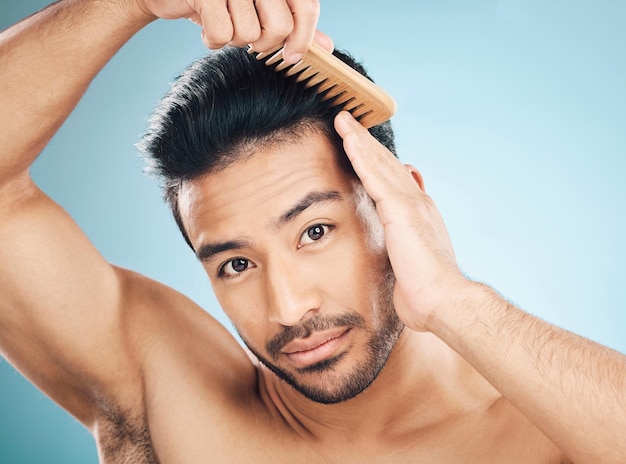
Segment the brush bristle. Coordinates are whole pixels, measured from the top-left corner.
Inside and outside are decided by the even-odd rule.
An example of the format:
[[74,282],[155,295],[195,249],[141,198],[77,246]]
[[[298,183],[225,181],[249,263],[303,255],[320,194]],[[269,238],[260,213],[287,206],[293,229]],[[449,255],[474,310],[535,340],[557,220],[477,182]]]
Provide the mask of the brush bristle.
[[272,67],[277,72],[283,72],[288,76],[294,76],[297,81],[308,87],[315,87],[317,92],[325,99],[333,99],[332,103],[350,112],[364,127],[368,128],[386,121],[395,113],[396,107],[395,101],[378,86],[320,46],[314,43],[299,62],[293,64],[289,64],[283,61],[283,47],[281,46],[267,52],[257,53],[250,49],[249,53],[254,54],[258,60],[263,61],[265,65]]

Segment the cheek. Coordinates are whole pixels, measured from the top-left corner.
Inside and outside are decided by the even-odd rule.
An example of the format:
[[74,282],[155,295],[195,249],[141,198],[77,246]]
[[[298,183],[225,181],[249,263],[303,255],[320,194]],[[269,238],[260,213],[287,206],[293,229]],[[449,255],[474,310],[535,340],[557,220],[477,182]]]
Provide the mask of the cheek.
[[214,288],[215,295],[221,308],[240,334],[251,341],[254,341],[258,333],[263,330],[263,323],[266,319],[263,307],[259,303],[259,292],[254,290],[248,285],[242,285],[232,289],[224,288]]
[[346,238],[340,241],[335,245],[330,253],[324,253],[324,262],[319,264],[316,274],[321,277],[320,287],[333,295],[337,302],[353,310],[358,310],[361,305],[368,303],[371,288],[375,280],[373,260],[370,255],[364,233],[360,230],[356,229],[354,233],[346,234]]

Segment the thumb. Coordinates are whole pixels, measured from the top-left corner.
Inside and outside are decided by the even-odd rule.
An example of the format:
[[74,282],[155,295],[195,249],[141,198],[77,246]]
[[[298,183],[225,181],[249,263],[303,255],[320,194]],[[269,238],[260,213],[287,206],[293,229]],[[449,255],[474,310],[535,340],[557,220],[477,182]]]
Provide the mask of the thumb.
[[334,49],[334,44],[332,40],[329,36],[322,32],[316,29],[314,36],[314,42],[316,43],[326,50],[332,53]]

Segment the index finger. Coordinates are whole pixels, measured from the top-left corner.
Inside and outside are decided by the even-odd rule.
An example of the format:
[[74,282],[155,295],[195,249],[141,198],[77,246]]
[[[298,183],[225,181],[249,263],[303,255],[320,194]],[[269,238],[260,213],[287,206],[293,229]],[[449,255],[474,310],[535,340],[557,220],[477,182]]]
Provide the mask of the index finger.
[[389,191],[395,191],[411,177],[405,166],[386,148],[377,140],[347,111],[342,111],[335,118],[335,129],[343,140],[344,150],[361,182],[370,196],[378,203]]

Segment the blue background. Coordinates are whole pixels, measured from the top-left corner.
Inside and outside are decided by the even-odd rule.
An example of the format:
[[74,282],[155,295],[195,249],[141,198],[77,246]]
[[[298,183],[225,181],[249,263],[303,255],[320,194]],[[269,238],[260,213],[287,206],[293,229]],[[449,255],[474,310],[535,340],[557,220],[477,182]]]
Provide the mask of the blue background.
[[[397,99],[399,108],[394,120],[401,159],[422,169],[428,191],[438,204],[447,223],[462,269],[470,276],[493,285],[511,300],[537,316],[626,353],[625,283],[626,173],[626,2],[615,0],[480,0],[389,2],[355,0],[323,1],[320,28],[366,64],[376,81]],[[133,146],[144,129],[146,118],[171,81],[190,62],[204,53],[197,26],[184,21],[158,21],[144,30],[119,53],[95,81],[82,102],[33,168],[33,176],[52,197],[67,209],[108,260],[158,279],[190,296],[230,327],[218,308],[204,274],[180,236],[154,184],[141,173],[142,165]],[[87,430],[19,376],[4,360],[0,360],[0,463],[96,463],[95,446]],[[46,5],[44,0],[0,0],[0,29]]]

